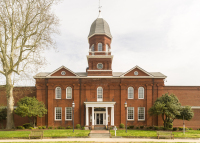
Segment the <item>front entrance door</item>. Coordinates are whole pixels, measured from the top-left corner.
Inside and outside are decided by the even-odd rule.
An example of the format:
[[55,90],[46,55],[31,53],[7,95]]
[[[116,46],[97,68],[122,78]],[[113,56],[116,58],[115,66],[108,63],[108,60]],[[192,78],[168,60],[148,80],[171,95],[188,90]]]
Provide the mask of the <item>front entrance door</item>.
[[96,116],[96,124],[99,125],[103,125],[103,113],[97,113]]

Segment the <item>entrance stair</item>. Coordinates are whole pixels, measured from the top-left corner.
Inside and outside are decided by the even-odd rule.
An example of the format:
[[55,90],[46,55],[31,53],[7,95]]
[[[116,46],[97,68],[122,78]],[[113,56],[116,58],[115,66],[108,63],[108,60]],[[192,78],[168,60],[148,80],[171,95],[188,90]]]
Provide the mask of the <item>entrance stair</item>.
[[94,130],[106,130],[106,126],[104,125],[95,125],[94,128]]
[[110,134],[108,130],[91,130],[91,131],[89,135],[90,138],[110,138]]

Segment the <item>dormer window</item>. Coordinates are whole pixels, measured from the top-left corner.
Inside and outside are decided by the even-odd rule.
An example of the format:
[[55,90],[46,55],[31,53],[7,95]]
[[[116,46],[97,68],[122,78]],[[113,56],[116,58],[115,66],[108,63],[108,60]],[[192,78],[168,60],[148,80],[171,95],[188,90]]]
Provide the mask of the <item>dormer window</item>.
[[102,51],[102,43],[98,43],[98,51]]
[[91,47],[91,51],[94,52],[94,43]]

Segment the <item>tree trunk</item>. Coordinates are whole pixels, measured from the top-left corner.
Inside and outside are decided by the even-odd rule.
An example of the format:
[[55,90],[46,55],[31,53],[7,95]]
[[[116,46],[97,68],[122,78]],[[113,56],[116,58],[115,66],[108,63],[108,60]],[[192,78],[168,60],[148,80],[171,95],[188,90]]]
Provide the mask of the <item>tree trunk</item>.
[[37,117],[33,117],[33,126],[35,129],[35,118]]
[[14,103],[13,90],[13,86],[11,78],[11,74],[10,74],[6,76],[6,88],[7,104],[7,118],[6,129],[11,129],[15,128],[14,123],[14,117],[13,119],[14,111]]

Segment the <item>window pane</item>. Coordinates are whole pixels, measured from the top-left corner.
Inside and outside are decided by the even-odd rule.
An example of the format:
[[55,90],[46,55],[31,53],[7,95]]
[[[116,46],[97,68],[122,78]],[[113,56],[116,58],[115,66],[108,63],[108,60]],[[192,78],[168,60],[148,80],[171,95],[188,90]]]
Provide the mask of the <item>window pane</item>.
[[138,110],[138,119],[142,120],[146,119],[144,118],[145,114],[144,116],[145,112],[145,108],[143,107],[139,107]]
[[144,97],[144,88],[143,87],[139,87],[139,94],[138,92],[139,96],[139,99],[143,99]]
[[91,48],[91,51],[94,51],[94,43]]
[[134,118],[134,107],[127,107],[128,117],[129,120],[133,120]]
[[97,90],[97,101],[102,101],[103,97],[103,88],[102,87],[98,87]]
[[67,87],[67,98],[71,99],[72,97],[72,88],[71,87]]
[[133,94],[134,90],[133,87],[129,87],[128,90],[128,99],[133,99],[134,95],[133,97],[134,93]]
[[55,108],[56,112],[56,116],[55,114],[56,118],[54,119],[58,120],[61,120],[61,115],[62,117],[61,109],[63,108],[59,107],[57,107]]
[[66,120],[68,120],[72,119],[72,107],[66,107]]
[[98,43],[98,51],[102,51],[102,43]]
[[61,99],[61,88],[60,87],[56,87],[56,99]]

